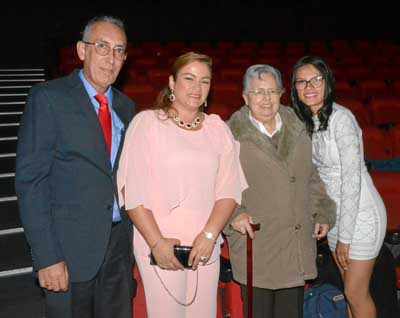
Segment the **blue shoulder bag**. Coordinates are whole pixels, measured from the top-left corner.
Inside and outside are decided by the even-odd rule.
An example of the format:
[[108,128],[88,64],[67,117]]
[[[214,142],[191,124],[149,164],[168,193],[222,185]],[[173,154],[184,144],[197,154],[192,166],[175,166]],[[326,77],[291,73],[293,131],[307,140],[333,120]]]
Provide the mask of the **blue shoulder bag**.
[[347,304],[344,296],[342,292],[336,287],[330,284],[324,284],[317,284],[306,289],[304,295],[304,305],[303,309],[304,313],[304,318],[347,318]]

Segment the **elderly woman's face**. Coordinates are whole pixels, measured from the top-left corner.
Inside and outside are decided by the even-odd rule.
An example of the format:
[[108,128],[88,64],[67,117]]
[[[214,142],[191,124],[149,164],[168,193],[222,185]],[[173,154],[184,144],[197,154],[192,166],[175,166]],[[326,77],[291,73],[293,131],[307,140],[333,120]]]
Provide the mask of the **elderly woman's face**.
[[249,89],[247,94],[243,94],[243,97],[247,105],[249,106],[252,116],[263,124],[267,124],[275,121],[275,117],[279,109],[281,93],[279,89],[276,81],[274,77],[271,73],[261,73],[261,79],[256,76],[252,77],[249,83]]

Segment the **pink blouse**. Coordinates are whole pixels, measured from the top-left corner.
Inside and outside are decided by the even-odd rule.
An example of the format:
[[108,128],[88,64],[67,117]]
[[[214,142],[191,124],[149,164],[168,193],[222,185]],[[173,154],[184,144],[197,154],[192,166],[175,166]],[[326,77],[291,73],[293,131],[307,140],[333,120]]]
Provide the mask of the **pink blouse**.
[[[232,198],[240,205],[242,191],[248,187],[239,160],[239,143],[235,141],[227,125],[216,115],[206,115],[201,128],[196,131],[190,131],[180,128],[170,120],[161,119],[157,117],[157,111],[147,110],[137,114],[131,123],[127,131],[117,173],[117,181],[120,206],[125,206],[126,211],[141,205],[152,211],[156,221],[164,237],[172,237],[180,239],[182,244],[191,245],[193,240],[204,227],[217,200],[225,198]],[[142,252],[148,254],[147,243]],[[141,235],[136,230],[135,235]],[[140,238],[140,244],[145,242]]]

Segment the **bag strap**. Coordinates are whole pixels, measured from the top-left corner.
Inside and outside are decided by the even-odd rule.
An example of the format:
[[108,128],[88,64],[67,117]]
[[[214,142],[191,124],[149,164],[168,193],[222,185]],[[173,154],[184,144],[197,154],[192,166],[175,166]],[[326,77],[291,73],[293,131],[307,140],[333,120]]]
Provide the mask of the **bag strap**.
[[158,272],[156,268],[157,267],[153,265],[153,268],[155,272],[163,287],[167,292],[174,300],[178,304],[186,307],[191,305],[194,301],[196,297],[197,293],[198,285],[198,269],[196,269],[196,286],[194,294],[192,298],[189,302],[185,303],[178,300],[170,291],[166,286],[164,282]]

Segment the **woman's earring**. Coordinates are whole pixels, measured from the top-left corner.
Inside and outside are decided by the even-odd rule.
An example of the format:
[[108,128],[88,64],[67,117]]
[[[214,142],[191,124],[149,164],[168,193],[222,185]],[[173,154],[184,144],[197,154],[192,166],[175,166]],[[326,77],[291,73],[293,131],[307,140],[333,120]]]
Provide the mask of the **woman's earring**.
[[207,105],[207,100],[205,100],[203,105],[204,107],[205,108],[206,108],[208,104]]
[[172,102],[174,102],[176,98],[172,89],[171,92],[169,96],[169,100]]

